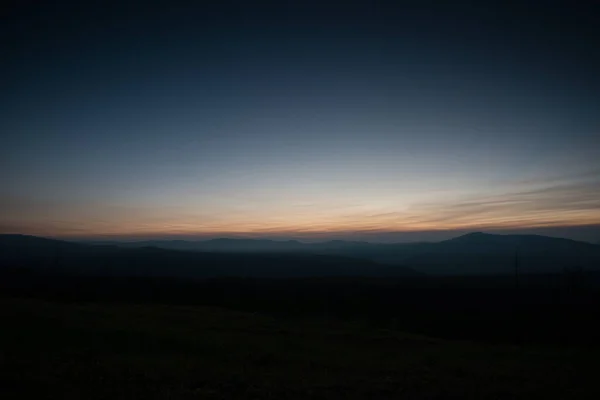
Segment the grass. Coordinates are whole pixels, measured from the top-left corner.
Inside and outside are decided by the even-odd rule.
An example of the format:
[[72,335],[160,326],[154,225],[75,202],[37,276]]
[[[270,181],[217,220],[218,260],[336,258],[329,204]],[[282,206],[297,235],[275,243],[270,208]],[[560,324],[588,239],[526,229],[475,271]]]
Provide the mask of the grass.
[[2,299],[0,303],[0,399],[227,399],[382,398],[439,399],[470,398],[475,399],[600,398],[600,388],[597,383],[598,348],[568,349],[481,344],[437,339],[388,330],[373,329],[364,324],[345,321],[310,319],[278,319],[262,315],[207,307],[186,307],[182,306],[54,303],[40,300]]

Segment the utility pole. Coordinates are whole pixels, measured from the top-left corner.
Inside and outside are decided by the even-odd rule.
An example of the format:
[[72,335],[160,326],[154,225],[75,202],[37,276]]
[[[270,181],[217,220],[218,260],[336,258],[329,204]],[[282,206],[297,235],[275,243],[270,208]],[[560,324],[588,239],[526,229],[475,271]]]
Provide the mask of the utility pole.
[[520,267],[519,252],[519,248],[517,247],[515,251],[514,268],[515,290],[518,297],[519,294],[519,272]]
[[522,336],[522,320],[523,316],[521,314],[521,301],[520,288],[519,275],[520,269],[519,250],[518,245],[515,250],[514,267],[515,298],[514,301],[514,311],[515,325],[514,324],[516,344],[521,344]]

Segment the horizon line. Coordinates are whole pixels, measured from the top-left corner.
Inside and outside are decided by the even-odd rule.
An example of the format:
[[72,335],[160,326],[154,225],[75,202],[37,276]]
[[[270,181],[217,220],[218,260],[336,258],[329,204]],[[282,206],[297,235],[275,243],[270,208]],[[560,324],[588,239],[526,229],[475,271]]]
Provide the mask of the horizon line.
[[[14,235],[35,237],[58,240],[83,242],[94,241],[134,242],[153,241],[175,241],[204,242],[214,240],[265,240],[282,243],[289,242],[295,242],[304,244],[319,243],[325,243],[335,241],[380,244],[390,244],[433,243],[460,237],[475,233],[504,236],[514,235],[527,236],[543,236],[571,240],[593,244],[599,244],[591,240],[574,239],[560,235],[532,233],[514,233],[502,231],[534,230],[545,228],[543,227],[533,227],[518,229],[490,229],[495,232],[483,230],[446,230],[442,229],[425,231],[392,231],[344,232],[348,234],[404,234],[419,233],[423,234],[432,233],[454,233],[456,234],[444,239],[414,240],[393,241],[389,240],[373,240],[353,238],[332,238],[326,239],[315,237],[302,238],[284,237],[275,237],[278,235],[256,236],[252,233],[244,234],[234,233],[216,236],[212,235],[176,234],[162,234],[158,233],[154,235],[119,235],[111,234],[89,235],[58,235],[36,234],[16,232],[0,232],[0,235]],[[565,229],[583,227],[596,228],[600,229],[600,225],[596,224],[553,227],[547,228],[561,228]]]

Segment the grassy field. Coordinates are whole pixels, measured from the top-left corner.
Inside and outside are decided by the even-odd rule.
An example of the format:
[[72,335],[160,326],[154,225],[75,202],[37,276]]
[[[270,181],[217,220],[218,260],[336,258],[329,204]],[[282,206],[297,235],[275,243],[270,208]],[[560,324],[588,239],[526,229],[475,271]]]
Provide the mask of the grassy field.
[[309,319],[276,319],[271,317],[216,308],[150,305],[72,304],[20,299],[0,299],[0,399],[243,399],[366,398],[450,399],[459,398],[485,399],[600,398],[600,386],[597,382],[599,350],[594,348],[567,349],[480,344],[437,339],[386,330],[374,329],[362,324],[345,321]]

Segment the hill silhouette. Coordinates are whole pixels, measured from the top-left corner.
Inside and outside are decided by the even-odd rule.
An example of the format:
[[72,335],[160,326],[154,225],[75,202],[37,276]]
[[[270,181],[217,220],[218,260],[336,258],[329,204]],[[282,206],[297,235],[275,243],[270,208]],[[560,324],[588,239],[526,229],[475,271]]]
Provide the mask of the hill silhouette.
[[304,243],[297,241],[281,241],[258,239],[217,239],[202,241],[150,241],[123,243],[109,242],[110,244],[131,248],[149,246],[171,249],[233,253],[304,253],[358,258],[386,264],[407,266],[422,273],[447,275],[462,274],[512,274],[515,256],[517,252],[523,271],[530,273],[556,273],[566,268],[579,267],[589,270],[600,270],[600,246],[594,244],[567,239],[535,235],[503,235],[474,232],[451,239],[439,242],[382,244],[376,243],[336,240],[317,243]]
[[[284,317],[316,315],[325,317],[360,319],[374,326],[386,327],[401,326],[412,332],[458,339],[542,343],[594,343],[599,333],[594,320],[600,301],[600,274],[586,270],[584,274],[575,273],[531,274],[531,255],[541,249],[544,261],[549,259],[547,242],[570,257],[576,249],[588,249],[595,253],[597,246],[545,237],[499,237],[495,235],[473,234],[437,243],[403,244],[334,243],[306,244],[309,249],[319,248],[318,252],[219,252],[171,250],[147,245],[139,247],[74,243],[28,236],[0,235],[0,296],[30,297],[72,302],[112,302],[213,305],[256,312],[265,312]],[[340,254],[370,252],[375,256],[383,254],[405,257],[406,264],[388,265]],[[522,254],[523,274],[519,280],[518,291],[513,275],[515,241]],[[403,265],[420,267],[417,271]],[[322,253],[324,246],[330,254]],[[217,243],[236,243],[221,240]],[[432,271],[426,275],[418,271]]]
[[590,270],[598,270],[600,266],[600,246],[568,239],[558,238],[536,235],[499,235],[476,232],[437,243],[424,246],[423,252],[402,261],[418,270],[429,273],[446,274],[493,274],[512,273],[517,256],[523,273],[555,273],[560,272],[565,268],[579,267]]
[[253,254],[238,252],[227,252],[187,251],[167,249],[145,243],[140,247],[121,247],[113,245],[100,245],[84,244],[20,235],[0,235],[0,266],[7,268],[31,268],[42,270],[89,275],[173,277],[201,278],[230,276],[249,277],[295,277],[318,276],[413,276],[418,274],[407,267],[383,265],[371,261],[336,255],[324,255],[305,253],[272,253],[264,252]]
[[408,276],[420,273],[439,275],[467,275],[512,274],[517,255],[522,273],[558,273],[570,268],[579,268],[589,271],[600,271],[600,246],[580,241],[536,235],[503,235],[474,232],[440,242],[385,244],[336,240],[318,243],[305,243],[293,240],[281,241],[258,239],[236,239],[222,238],[202,241],[162,240],[131,242],[111,242],[79,243],[22,235],[0,235],[0,264],[5,265],[33,265],[37,268],[64,268],[80,273],[115,274],[191,277],[224,276],[259,276],[263,277],[344,275],[379,276]]

